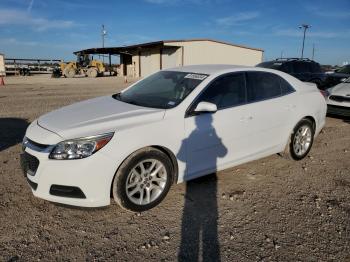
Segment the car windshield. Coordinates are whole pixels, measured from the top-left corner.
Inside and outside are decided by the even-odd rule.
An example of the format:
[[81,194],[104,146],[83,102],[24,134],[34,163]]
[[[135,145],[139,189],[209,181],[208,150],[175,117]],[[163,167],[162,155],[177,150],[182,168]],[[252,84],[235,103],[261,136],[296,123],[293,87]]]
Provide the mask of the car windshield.
[[281,70],[282,63],[280,62],[265,62],[261,63],[255,66],[259,67],[268,68],[270,69]]
[[146,107],[165,109],[175,107],[185,99],[208,75],[195,73],[171,71],[160,71],[142,80],[123,92],[112,96],[113,98],[128,103]]

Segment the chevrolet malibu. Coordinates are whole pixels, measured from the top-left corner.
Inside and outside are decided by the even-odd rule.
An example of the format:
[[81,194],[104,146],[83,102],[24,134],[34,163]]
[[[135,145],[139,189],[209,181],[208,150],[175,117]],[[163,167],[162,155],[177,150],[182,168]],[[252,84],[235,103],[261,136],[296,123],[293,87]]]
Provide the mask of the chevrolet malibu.
[[160,71],[134,84],[117,94],[96,98],[70,105],[44,115],[31,123],[25,134],[21,159],[22,168],[34,195],[50,201],[71,205],[90,207],[104,206],[110,204],[111,197],[123,208],[136,212],[145,211],[157,205],[164,199],[172,184],[179,183],[277,153],[282,153],[295,160],[303,159],[311,149],[314,139],[325,124],[326,106],[325,100],[314,84],[304,83],[285,73],[269,69],[226,65],[195,65]]

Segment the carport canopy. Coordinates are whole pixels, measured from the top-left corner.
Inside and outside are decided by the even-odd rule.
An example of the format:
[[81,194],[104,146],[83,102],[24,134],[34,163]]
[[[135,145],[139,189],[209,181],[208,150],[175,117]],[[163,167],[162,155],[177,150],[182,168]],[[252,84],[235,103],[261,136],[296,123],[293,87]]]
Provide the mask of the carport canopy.
[[130,54],[130,52],[135,50],[139,50],[143,48],[162,47],[166,43],[170,41],[156,41],[154,42],[144,43],[140,44],[125,46],[117,47],[113,47],[93,48],[85,49],[77,51],[74,52],[75,55],[80,54],[106,54],[115,55],[126,54]]

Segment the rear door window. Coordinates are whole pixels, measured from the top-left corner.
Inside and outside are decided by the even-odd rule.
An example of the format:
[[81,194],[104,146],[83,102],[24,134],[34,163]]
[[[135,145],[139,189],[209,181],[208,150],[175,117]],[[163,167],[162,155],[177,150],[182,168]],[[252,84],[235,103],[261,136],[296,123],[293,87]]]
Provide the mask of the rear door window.
[[322,71],[320,65],[317,63],[311,63],[311,72],[314,73],[321,73]]
[[266,72],[247,72],[247,84],[248,102],[255,102],[272,98],[277,97],[282,95],[280,77],[274,74]]
[[293,63],[294,73],[305,73],[307,69],[304,65],[304,63],[299,62],[295,62]]

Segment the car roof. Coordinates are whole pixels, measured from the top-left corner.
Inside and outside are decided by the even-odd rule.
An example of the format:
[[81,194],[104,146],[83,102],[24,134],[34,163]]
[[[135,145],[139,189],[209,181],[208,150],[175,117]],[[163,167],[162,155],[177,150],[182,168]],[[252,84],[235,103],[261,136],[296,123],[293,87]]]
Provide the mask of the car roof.
[[208,74],[208,75],[224,73],[228,71],[239,71],[252,68],[254,67],[246,66],[233,65],[221,64],[203,64],[201,65],[191,65],[173,68],[166,69],[166,71],[190,72],[193,73]]
[[[162,71],[166,71],[185,72],[190,73],[207,74],[214,77],[220,75],[232,72],[249,71],[256,71],[273,73],[282,77],[290,83],[292,84],[294,89],[300,89],[299,87],[302,83],[301,81],[294,77],[281,71],[268,68],[249,66],[236,65],[218,64],[204,64],[200,65],[192,65],[165,69]],[[306,84],[302,86],[307,86]]]

